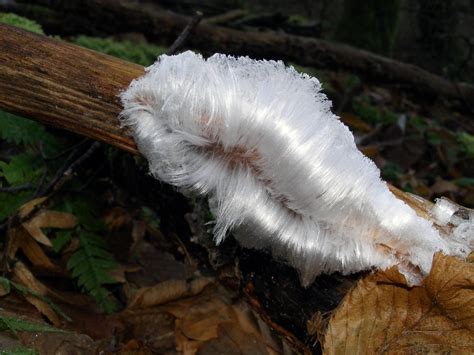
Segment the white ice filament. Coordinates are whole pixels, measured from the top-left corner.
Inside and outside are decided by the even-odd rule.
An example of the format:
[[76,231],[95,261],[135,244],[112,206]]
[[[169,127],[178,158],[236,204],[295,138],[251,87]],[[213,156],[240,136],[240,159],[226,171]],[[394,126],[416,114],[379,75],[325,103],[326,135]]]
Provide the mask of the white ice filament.
[[323,94],[318,80],[287,67],[281,62],[255,60],[216,55],[206,60],[190,51],[176,56],[161,56],[142,78],[136,79],[122,96],[124,123],[131,127],[140,150],[148,160],[154,176],[175,186],[193,190],[212,198],[216,218],[215,237],[219,243],[232,230],[239,241],[248,247],[269,248],[299,270],[303,284],[308,285],[318,274],[339,271],[345,274],[374,267],[385,268],[396,264],[411,283],[417,283],[430,270],[433,253],[440,250],[447,254],[465,256],[470,250],[452,244],[438,233],[431,223],[421,218],[407,205],[394,197],[380,177],[380,172],[373,162],[360,153],[349,130],[330,110],[331,104]]

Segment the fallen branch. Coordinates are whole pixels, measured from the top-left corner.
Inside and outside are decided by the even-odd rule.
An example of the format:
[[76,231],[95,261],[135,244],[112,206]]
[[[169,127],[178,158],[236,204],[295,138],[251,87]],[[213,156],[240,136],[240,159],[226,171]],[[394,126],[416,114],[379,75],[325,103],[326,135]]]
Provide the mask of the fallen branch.
[[[136,147],[126,130],[122,129],[117,117],[122,109],[117,96],[135,78],[142,75],[144,71],[142,67],[67,43],[38,35],[5,25],[0,25],[0,108],[115,146],[129,152],[138,154]],[[239,287],[247,294],[253,307],[281,329],[281,333],[301,352],[305,352],[307,339],[306,322],[317,311],[324,313],[333,310],[356,280],[358,276],[344,277],[336,274],[320,276],[307,290],[300,287],[294,270],[283,264],[273,261],[268,255],[258,251],[244,249],[238,252]],[[394,188],[395,195],[414,207],[420,215],[427,214],[428,207],[415,198]],[[227,281],[224,273],[220,280]],[[237,287],[231,283],[229,287]]]
[[136,154],[137,150],[133,141],[121,127],[117,118],[122,109],[117,95],[135,78],[142,75],[144,71],[143,67],[73,45],[31,33],[5,25],[0,25],[0,108],[97,140],[107,143]]
[[[401,62],[342,44],[323,40],[269,32],[245,32],[206,24],[204,22],[190,34],[188,40],[189,47],[197,49],[206,54],[218,52],[237,55],[248,55],[255,58],[282,59],[303,65],[326,69],[341,69],[362,75],[376,83],[395,84],[425,97],[443,97],[460,101],[465,109],[471,110],[469,103],[474,102],[474,86],[463,83],[454,83],[417,66]],[[48,32],[69,35],[77,33],[108,34],[126,31],[143,33],[151,40],[172,43],[190,21],[189,17],[168,12],[154,4],[125,0],[93,0],[82,2],[57,2],[54,6],[48,1],[23,1],[8,8],[36,20],[45,27]],[[29,3],[49,5],[47,17]],[[82,16],[87,7],[88,17]]]

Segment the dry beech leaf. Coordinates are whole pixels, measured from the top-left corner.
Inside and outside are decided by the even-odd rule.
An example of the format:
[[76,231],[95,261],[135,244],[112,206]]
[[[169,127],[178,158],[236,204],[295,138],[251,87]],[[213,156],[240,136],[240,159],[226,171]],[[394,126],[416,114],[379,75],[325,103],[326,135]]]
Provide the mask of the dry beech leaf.
[[435,194],[442,195],[447,193],[452,192],[454,193],[459,191],[459,186],[452,182],[446,180],[440,179],[439,179],[431,186],[430,190]]
[[218,336],[202,345],[199,350],[200,354],[212,355],[229,354],[227,355],[236,354],[269,355],[269,353],[264,343],[255,335],[244,332],[241,328],[237,327],[230,323],[223,323],[219,325]]
[[18,249],[22,249],[23,252],[33,265],[37,266],[36,267],[48,270],[57,270],[58,268],[50,259],[44,252],[38,244],[25,229],[21,224],[20,226],[13,228],[8,229],[8,236],[9,244],[7,254],[9,259],[13,259],[15,256]]
[[[48,288],[35,278],[34,276],[22,262],[16,262],[13,271],[14,279],[21,284],[31,290],[35,292],[44,296],[48,293]],[[24,295],[24,296],[28,302],[37,308],[38,311],[44,315],[56,326],[60,326],[61,324],[59,317],[53,309],[44,301],[36,297],[29,295]]]
[[208,285],[214,282],[214,278],[199,278],[187,283],[185,280],[168,280],[151,287],[146,287],[138,289],[130,298],[128,308],[143,308],[150,307],[162,304],[185,297],[196,295],[198,294]]
[[75,216],[69,213],[54,211],[45,210],[41,210],[32,218],[28,221],[24,223],[23,222],[23,226],[34,239],[40,243],[50,247],[52,246],[52,244],[48,237],[42,232],[41,228],[61,228],[65,229],[72,228],[77,224],[77,220]]
[[193,340],[206,341],[217,337],[219,325],[226,322],[236,323],[236,319],[231,307],[218,299],[215,299],[210,302],[200,304],[192,307],[183,319],[177,320],[176,326],[180,329],[185,336]]
[[368,132],[372,131],[372,127],[365,121],[363,120],[359,117],[351,113],[346,112],[342,112],[340,115],[340,119],[344,124],[348,126],[352,129],[364,132]]
[[19,213],[20,218],[24,218],[32,212],[36,206],[41,204],[46,201],[48,197],[40,197],[27,202],[28,203],[23,204],[18,210],[18,215]]
[[422,286],[410,288],[406,286],[404,278],[394,269],[374,274],[360,280],[356,287],[349,293],[331,318],[325,335],[323,348],[325,354],[376,354],[453,353],[474,354],[474,265],[452,257],[439,254],[435,255],[431,273],[426,278]]

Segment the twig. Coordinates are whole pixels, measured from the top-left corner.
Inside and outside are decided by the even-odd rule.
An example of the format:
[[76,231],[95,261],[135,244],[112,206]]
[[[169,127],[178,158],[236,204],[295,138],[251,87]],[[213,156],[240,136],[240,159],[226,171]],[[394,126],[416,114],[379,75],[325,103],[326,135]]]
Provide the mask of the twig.
[[203,16],[202,12],[199,11],[198,10],[184,29],[169,48],[166,54],[168,55],[172,55],[176,53],[178,49],[182,46],[189,36],[191,32],[200,22]]
[[53,192],[59,189],[81,164],[91,156],[100,146],[100,142],[94,141],[90,146],[82,155],[78,156],[78,149],[74,150],[69,156],[64,165],[57,171],[55,175],[46,188],[39,192],[35,197],[48,195]]
[[85,138],[86,139],[82,139],[79,143],[72,145],[72,146],[65,149],[61,152],[53,156],[49,157],[44,154],[43,155],[43,159],[46,161],[50,161],[55,160],[67,154],[67,153],[80,147],[89,141],[89,139]]
[[0,192],[7,192],[12,193],[26,190],[30,190],[34,188],[32,184],[31,183],[27,183],[25,184],[7,187],[2,187],[0,188]]

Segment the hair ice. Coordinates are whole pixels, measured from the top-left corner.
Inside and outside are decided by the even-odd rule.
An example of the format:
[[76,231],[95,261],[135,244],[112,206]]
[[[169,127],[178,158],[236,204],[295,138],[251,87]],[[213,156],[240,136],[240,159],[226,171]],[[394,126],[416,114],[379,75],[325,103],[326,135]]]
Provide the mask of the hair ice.
[[449,240],[440,235],[430,222],[420,217],[407,205],[396,198],[381,179],[378,167],[357,149],[352,133],[330,110],[331,104],[321,92],[321,85],[318,80],[275,61],[260,61],[217,54],[206,60],[191,51],[174,56],[161,56],[156,63],[148,68],[144,76],[134,81],[121,96],[124,108],[122,118],[125,125],[130,126],[139,149],[149,161],[151,173],[156,177],[177,187],[193,190],[210,197],[216,219],[214,234],[217,242],[223,241],[230,229],[244,246],[259,248],[271,248],[274,254],[285,259],[298,270],[303,284],[308,285],[318,274],[339,271],[346,274],[374,267],[386,268],[396,264],[411,284],[419,283],[421,276],[430,271],[433,254],[438,250],[451,255],[465,256],[470,250],[465,242]]

